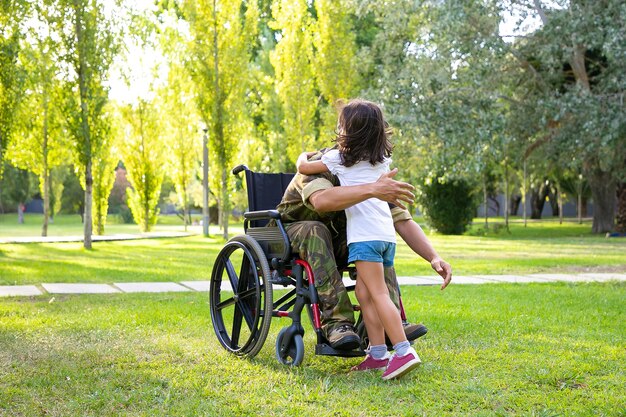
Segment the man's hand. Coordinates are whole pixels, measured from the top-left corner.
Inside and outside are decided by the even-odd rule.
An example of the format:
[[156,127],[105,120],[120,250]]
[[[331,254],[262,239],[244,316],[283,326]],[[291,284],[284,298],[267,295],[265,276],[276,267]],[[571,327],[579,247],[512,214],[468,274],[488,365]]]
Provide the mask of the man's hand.
[[442,277],[444,281],[441,287],[441,291],[445,289],[451,281],[452,275],[452,270],[451,265],[446,262],[442,259],[436,256],[431,262],[431,267]]
[[399,169],[395,168],[393,170],[380,176],[376,182],[371,184],[373,189],[373,193],[374,197],[402,208],[407,209],[403,203],[414,203],[415,196],[412,192],[415,188],[410,184],[392,179],[397,173]]

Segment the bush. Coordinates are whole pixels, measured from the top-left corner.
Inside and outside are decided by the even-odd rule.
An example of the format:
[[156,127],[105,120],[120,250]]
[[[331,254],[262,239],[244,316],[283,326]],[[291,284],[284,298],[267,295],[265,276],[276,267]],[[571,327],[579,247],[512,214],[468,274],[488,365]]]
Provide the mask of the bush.
[[426,184],[421,188],[421,193],[417,198],[424,216],[429,225],[438,231],[443,234],[461,234],[466,231],[472,220],[476,209],[476,202],[473,195],[472,187],[464,180],[455,180],[445,183],[441,183],[434,181],[430,184]]

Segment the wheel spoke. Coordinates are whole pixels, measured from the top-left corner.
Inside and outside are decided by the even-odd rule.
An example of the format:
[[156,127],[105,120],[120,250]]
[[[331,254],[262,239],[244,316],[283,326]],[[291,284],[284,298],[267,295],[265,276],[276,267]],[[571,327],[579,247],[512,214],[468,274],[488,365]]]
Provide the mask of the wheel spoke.
[[239,285],[239,279],[230,260],[231,259],[226,259],[225,262],[225,266],[228,277],[232,288],[234,292],[237,292]]
[[235,299],[232,297],[229,298],[221,301],[215,304],[215,309],[219,311],[224,309],[235,304]]
[[247,289],[250,279],[249,279],[252,274],[250,266],[249,254],[246,253],[243,258],[241,264],[239,276],[240,277],[237,288],[237,293],[240,293]]
[[[241,327],[241,316],[242,314],[251,332],[254,332],[254,316],[251,311],[249,307],[244,303],[239,300],[236,305],[235,312],[235,317],[239,316],[239,327]],[[233,325],[234,327],[234,322]]]
[[242,322],[242,313],[238,302],[235,306],[234,313],[232,328],[231,339],[231,348],[235,348],[238,347],[240,333]]

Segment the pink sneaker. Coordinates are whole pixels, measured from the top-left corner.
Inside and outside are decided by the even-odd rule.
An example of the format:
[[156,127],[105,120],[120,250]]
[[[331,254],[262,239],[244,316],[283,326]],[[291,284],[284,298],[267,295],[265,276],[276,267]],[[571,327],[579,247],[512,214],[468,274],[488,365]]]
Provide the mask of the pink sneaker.
[[413,348],[410,348],[407,354],[401,357],[400,357],[395,354],[392,356],[386,369],[382,376],[382,380],[388,380],[401,377],[421,364],[421,360]]
[[390,356],[388,352],[383,359],[375,359],[368,354],[366,356],[364,360],[358,365],[352,367],[350,371],[359,371],[374,370],[383,369],[387,368],[389,361]]

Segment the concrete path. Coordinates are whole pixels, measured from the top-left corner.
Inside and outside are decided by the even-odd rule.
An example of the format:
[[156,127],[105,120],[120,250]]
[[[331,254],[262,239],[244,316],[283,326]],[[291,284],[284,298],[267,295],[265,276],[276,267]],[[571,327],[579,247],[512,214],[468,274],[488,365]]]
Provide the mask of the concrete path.
[[[13,296],[33,296],[47,294],[92,294],[115,293],[151,293],[174,292],[205,292],[209,290],[209,281],[183,281],[178,283],[172,282],[138,282],[103,284],[73,283],[46,283],[38,285],[0,286],[0,297]],[[626,281],[626,271],[622,273],[593,273],[571,274],[542,274],[453,276],[452,284],[457,285],[476,284],[523,283],[574,282],[572,283],[586,282]],[[441,279],[436,276],[420,276],[410,277],[402,276],[398,278],[400,285],[441,285]],[[355,284],[351,279],[344,278],[345,285]],[[223,285],[224,290],[228,290],[228,285]],[[274,288],[283,288],[281,285]]]

